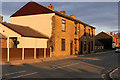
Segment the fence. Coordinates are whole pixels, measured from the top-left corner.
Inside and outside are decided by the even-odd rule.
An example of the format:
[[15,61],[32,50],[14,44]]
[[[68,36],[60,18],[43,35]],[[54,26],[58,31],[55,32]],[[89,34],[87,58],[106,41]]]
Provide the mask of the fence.
[[36,59],[43,58],[50,57],[50,49],[48,48],[9,48],[9,54],[8,52],[8,48],[2,48],[2,62],[10,61],[21,60],[31,59],[35,59],[38,58]]

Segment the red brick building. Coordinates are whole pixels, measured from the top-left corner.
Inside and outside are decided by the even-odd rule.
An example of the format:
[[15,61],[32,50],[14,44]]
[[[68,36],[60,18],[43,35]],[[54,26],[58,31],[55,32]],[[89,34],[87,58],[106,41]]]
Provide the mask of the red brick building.
[[120,47],[120,35],[119,37],[117,32],[116,34],[112,32],[110,32],[110,34],[113,38],[113,42],[115,42],[115,47]]

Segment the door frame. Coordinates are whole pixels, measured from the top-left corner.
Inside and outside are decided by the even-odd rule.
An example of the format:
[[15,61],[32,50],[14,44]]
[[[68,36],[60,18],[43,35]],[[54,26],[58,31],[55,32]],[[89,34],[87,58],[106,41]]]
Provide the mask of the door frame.
[[81,47],[80,54],[83,54],[83,41],[81,41]]
[[70,55],[73,55],[73,41],[71,39],[70,44]]
[[91,51],[90,46],[90,41],[88,44],[88,54],[90,54],[90,49]]

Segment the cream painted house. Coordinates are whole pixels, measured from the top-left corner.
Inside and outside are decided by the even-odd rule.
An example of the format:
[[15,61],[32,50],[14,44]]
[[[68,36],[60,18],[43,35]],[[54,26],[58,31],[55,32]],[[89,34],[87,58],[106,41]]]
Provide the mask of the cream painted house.
[[47,45],[48,49],[49,48],[51,47],[52,55],[53,57],[60,56],[64,56],[76,54],[87,54],[94,53],[95,41],[95,27],[92,26],[79,20],[75,19],[75,15],[69,15],[71,16],[66,15],[66,11],[62,11],[58,12],[59,11],[54,10],[54,6],[51,4],[47,7],[32,1],[30,2],[29,2],[24,6],[12,15],[11,14],[10,21],[11,23],[24,26],[28,26],[33,29],[39,32],[41,32],[50,37],[49,38]]
[[6,39],[7,43],[7,48],[47,48],[47,46],[48,36],[45,35],[40,32],[37,31],[27,26],[22,26],[9,23],[3,22],[4,23],[0,23],[0,33],[6,36],[7,40]]

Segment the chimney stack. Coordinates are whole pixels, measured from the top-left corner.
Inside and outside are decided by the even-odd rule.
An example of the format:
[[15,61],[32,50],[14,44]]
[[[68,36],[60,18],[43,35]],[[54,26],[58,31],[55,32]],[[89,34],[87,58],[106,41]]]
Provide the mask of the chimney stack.
[[71,15],[69,16],[75,19],[75,15]]
[[114,35],[115,37],[115,33],[114,31]]
[[110,34],[111,35],[113,35],[111,31]]
[[54,10],[54,6],[51,4],[47,7],[50,9]]
[[59,12],[66,15],[66,11],[61,11]]
[[3,16],[0,16],[0,22],[3,22]]

